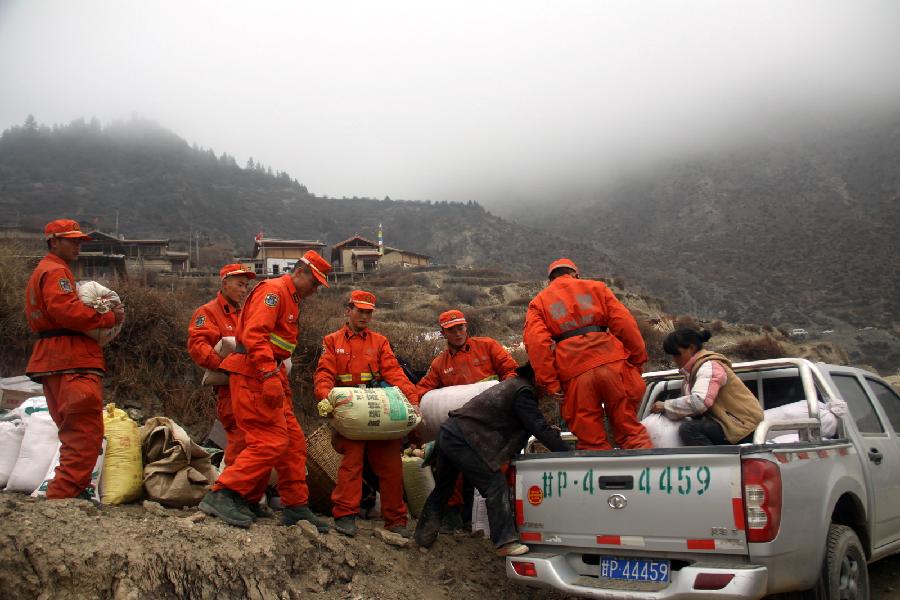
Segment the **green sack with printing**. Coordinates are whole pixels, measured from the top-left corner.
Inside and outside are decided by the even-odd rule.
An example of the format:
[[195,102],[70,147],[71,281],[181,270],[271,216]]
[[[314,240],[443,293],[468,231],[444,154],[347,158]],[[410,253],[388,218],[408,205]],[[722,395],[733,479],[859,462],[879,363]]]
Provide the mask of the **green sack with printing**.
[[317,406],[320,416],[332,416],[330,423],[339,434],[351,440],[377,440],[400,439],[419,424],[421,417],[398,387],[359,388],[351,387],[335,387],[326,399],[319,402]]

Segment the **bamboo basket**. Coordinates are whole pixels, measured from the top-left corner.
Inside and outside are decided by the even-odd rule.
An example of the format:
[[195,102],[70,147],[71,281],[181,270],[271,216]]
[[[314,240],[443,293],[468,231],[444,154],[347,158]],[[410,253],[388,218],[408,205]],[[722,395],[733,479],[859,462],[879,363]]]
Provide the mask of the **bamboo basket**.
[[309,490],[309,505],[315,512],[330,515],[332,507],[331,495],[336,485],[338,472],[342,456],[334,450],[331,444],[332,429],[326,424],[321,426],[308,436],[307,441],[308,448],[307,463],[307,483]]

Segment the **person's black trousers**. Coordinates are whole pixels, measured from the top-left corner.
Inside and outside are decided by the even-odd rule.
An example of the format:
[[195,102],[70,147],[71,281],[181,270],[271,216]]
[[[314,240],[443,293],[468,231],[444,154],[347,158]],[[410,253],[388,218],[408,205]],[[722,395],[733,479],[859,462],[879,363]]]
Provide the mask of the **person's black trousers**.
[[435,477],[435,487],[427,499],[419,519],[417,530],[426,530],[439,528],[449,499],[453,493],[457,477],[460,472],[466,477],[485,499],[493,546],[498,548],[508,543],[519,540],[509,497],[509,492],[505,476],[501,472],[492,470],[469,445],[451,422],[441,427],[437,439],[434,459],[436,468]]
[[[679,435],[684,446],[700,446],[729,445],[730,443],[726,438],[722,426],[716,421],[707,415],[683,421],[679,429]],[[751,442],[753,437],[753,431],[747,436],[736,443],[742,443]]]

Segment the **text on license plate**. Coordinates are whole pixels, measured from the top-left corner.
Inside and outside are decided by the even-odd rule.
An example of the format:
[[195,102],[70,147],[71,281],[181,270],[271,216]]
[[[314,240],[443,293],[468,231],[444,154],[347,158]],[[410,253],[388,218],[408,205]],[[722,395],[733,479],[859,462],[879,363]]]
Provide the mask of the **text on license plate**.
[[602,556],[600,563],[600,576],[611,579],[635,581],[664,582],[669,582],[670,572],[670,565],[668,560],[637,559],[630,559]]

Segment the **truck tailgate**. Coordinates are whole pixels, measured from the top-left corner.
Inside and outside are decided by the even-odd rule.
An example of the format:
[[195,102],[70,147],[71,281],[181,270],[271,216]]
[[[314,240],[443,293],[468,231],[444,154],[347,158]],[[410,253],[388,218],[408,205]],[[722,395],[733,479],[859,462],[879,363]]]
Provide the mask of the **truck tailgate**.
[[558,453],[526,456],[516,461],[516,513],[522,541],[540,544],[587,548],[595,547],[607,554],[615,547],[636,551],[684,553],[747,554],[741,482],[740,448],[729,447],[654,450]]

